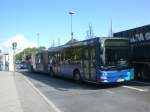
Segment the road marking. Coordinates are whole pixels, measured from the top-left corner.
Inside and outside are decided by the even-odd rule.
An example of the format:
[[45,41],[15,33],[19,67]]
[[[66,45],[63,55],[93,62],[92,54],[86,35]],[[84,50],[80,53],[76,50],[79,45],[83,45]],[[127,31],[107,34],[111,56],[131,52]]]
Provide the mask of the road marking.
[[115,93],[111,91],[109,91],[111,90],[107,90],[105,91],[111,94]]
[[62,112],[57,106],[44,95],[39,89],[35,87],[31,81],[24,76],[23,75],[24,78],[35,91],[43,98],[46,102],[47,103],[57,112]]
[[122,87],[135,90],[142,92],[147,92],[149,90],[147,89],[143,89],[137,88],[130,86],[122,86]]
[[132,82],[139,83],[143,84],[150,85],[150,83],[146,82],[134,81],[130,81]]

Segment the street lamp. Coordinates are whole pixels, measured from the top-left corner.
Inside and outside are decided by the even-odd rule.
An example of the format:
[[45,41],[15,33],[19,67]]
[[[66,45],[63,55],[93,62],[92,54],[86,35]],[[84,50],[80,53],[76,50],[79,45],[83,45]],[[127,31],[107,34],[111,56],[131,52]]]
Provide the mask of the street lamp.
[[69,13],[71,17],[71,40],[73,43],[73,37],[72,24],[72,15],[75,14],[74,12],[70,11]]

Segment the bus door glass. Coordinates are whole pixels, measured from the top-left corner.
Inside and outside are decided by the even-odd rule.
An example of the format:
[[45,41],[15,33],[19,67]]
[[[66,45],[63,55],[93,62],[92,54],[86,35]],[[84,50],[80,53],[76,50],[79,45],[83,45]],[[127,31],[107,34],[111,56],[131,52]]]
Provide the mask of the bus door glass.
[[48,73],[48,52],[44,52],[43,55],[43,71],[47,73]]
[[84,77],[86,80],[90,80],[95,81],[96,79],[96,72],[95,67],[96,69],[95,64],[95,48],[93,47],[86,47],[88,48],[84,48],[83,57],[83,67]]
[[87,80],[91,79],[90,78],[89,63],[89,52],[88,48],[84,48],[83,57],[83,70],[84,78]]
[[95,60],[96,56],[95,54],[96,50],[95,52],[95,47],[93,47],[89,49],[90,63],[90,70],[91,80],[95,81],[96,79],[96,58]]
[[40,71],[41,71],[41,54],[39,52],[36,56],[36,66],[35,70]]
[[39,66],[40,64],[39,70],[43,72],[44,70],[44,54],[42,52],[40,55],[40,62]]
[[59,58],[58,54],[59,56],[58,52],[55,52],[53,59],[53,65],[54,73],[57,75],[59,75],[60,70],[59,72],[60,69],[59,62]]
[[61,75],[61,52],[58,52],[57,57],[57,75]]

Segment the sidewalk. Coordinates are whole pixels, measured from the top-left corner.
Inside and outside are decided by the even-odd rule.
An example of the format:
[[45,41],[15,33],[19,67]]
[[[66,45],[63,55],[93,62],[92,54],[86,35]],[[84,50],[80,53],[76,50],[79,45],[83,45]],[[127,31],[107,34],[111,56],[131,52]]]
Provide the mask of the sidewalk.
[[30,86],[23,76],[23,74],[19,73],[16,72],[14,76],[13,73],[13,72],[0,71],[0,112],[55,112],[55,110],[49,105],[46,102],[34,89]]
[[13,73],[9,72],[0,71],[0,112],[23,112],[19,99],[16,87],[14,80]]

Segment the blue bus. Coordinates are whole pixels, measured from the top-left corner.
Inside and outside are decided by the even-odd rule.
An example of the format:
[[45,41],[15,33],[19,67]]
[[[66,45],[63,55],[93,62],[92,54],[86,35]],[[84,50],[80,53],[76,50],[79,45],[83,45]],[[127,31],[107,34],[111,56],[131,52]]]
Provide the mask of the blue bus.
[[48,63],[47,61],[48,66],[48,70],[51,76],[58,76],[65,77],[73,79],[78,82],[81,81],[85,81],[97,83],[105,83],[120,82],[129,81],[133,79],[134,79],[134,70],[130,65],[130,51],[129,40],[125,38],[118,38],[112,37],[104,38],[96,37],[98,38],[94,38],[86,40],[75,42],[70,44],[66,44],[61,46],[49,48],[48,51]]

